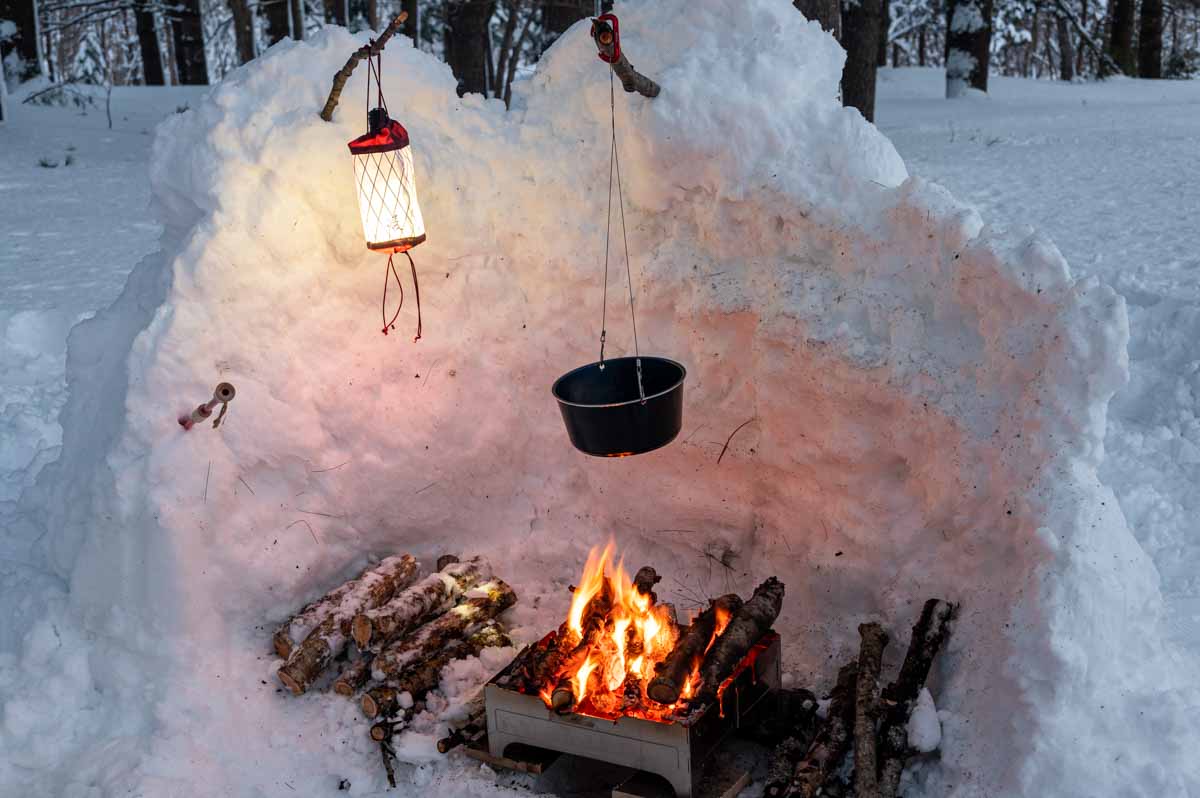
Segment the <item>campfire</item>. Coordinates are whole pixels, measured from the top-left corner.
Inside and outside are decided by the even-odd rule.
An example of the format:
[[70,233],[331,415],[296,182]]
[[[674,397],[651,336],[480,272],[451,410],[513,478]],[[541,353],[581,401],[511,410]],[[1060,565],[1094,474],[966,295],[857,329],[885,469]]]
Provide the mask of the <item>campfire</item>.
[[652,567],[642,568],[631,578],[621,560],[614,564],[612,543],[602,550],[592,549],[573,597],[566,621],[547,643],[547,673],[538,693],[548,707],[559,713],[568,711],[609,719],[626,716],[667,723],[685,711],[699,684],[701,660],[731,619],[731,606],[715,603],[695,635],[679,646],[681,633],[671,606],[659,603],[652,588],[660,579]]

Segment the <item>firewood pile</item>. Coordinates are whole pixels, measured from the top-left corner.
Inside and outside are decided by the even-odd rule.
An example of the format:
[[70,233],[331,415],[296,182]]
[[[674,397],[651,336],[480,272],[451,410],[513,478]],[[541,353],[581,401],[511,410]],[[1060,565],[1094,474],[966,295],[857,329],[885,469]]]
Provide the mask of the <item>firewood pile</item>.
[[[915,753],[908,739],[908,724],[935,657],[949,633],[956,606],[940,599],[928,599],[913,630],[906,657],[895,680],[881,689],[880,675],[882,656],[889,640],[879,623],[860,624],[860,657],[840,668],[824,719],[818,719],[816,698],[806,690],[783,691],[768,728],[759,730],[764,741],[774,743],[764,793],[765,798],[814,798],[818,796],[866,798],[894,798],[906,763]],[[843,782],[844,763],[852,747],[853,754],[849,779]]]
[[278,670],[278,678],[293,695],[303,695],[339,666],[336,676],[329,684],[336,694],[358,701],[365,717],[376,722],[370,728],[370,738],[380,743],[385,767],[393,784],[391,738],[422,709],[425,695],[438,686],[441,670],[452,660],[478,655],[484,648],[510,646],[512,642],[496,617],[518,600],[511,587],[493,574],[490,564],[482,558],[461,561],[451,556],[440,558],[436,571],[421,578],[419,563],[409,555],[388,557],[303,608],[277,629],[272,638],[275,653],[286,661]]

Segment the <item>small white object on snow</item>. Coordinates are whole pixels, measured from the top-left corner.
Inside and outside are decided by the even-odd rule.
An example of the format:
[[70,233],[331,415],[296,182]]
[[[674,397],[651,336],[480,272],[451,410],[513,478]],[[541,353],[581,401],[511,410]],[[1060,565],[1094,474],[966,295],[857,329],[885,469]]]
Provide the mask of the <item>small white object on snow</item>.
[[927,753],[937,749],[941,741],[941,725],[933,699],[927,688],[922,688],[920,692],[915,706],[908,722],[907,731],[909,745],[918,752]]

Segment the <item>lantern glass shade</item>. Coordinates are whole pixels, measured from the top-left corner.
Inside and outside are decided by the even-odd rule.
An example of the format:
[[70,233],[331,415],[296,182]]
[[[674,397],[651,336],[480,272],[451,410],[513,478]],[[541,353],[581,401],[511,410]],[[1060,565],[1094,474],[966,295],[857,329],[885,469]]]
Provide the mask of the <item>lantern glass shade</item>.
[[425,229],[417,197],[412,152],[406,130],[397,122],[390,120],[377,132],[367,134],[349,143],[353,158],[359,206],[367,246],[371,249],[405,251],[425,240]]

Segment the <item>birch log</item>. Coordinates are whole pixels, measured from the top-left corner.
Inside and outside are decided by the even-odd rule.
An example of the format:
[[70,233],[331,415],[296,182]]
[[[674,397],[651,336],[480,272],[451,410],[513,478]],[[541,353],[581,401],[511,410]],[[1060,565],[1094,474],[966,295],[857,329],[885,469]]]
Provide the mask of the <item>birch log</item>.
[[362,650],[377,652],[394,640],[453,606],[465,591],[492,576],[491,566],[483,558],[475,558],[466,562],[453,562],[409,588],[398,593],[385,604],[365,610],[354,617],[351,628],[352,637]]
[[393,678],[368,690],[363,696],[361,704],[364,715],[369,718],[393,715],[400,707],[400,697],[406,692],[415,700],[422,698],[427,692],[437,687],[442,669],[451,661],[469,656],[477,656],[484,648],[510,646],[511,641],[501,627],[492,620],[475,626],[465,638],[452,640],[432,655],[417,662]]
[[804,757],[797,765],[790,784],[780,791],[772,792],[770,786],[764,794],[772,798],[777,795],[785,795],[791,798],[815,798],[825,783],[837,770],[850,745],[854,717],[857,665],[852,662],[842,667],[839,671],[825,722]]
[[290,653],[285,663],[278,671],[279,680],[296,695],[304,693],[319,676],[330,662],[344,651],[348,640],[351,620],[361,610],[381,605],[393,595],[398,584],[411,577],[416,565],[412,558],[406,556],[385,559],[376,569],[362,575],[337,601],[323,618]]
[[435,656],[452,641],[463,637],[467,630],[498,615],[516,602],[516,594],[503,580],[495,579],[476,586],[467,594],[468,598],[442,615],[417,628],[412,634],[397,639],[378,653],[372,665],[372,678],[378,681],[396,680],[408,670]]
[[876,750],[876,720],[879,715],[880,686],[879,681],[883,652],[888,642],[888,636],[878,623],[866,623],[859,626],[861,642],[857,673],[854,718],[854,784],[856,798],[879,798],[879,789]]
[[358,587],[368,575],[374,572],[381,573],[392,580],[390,587],[392,592],[401,590],[412,584],[416,579],[419,567],[417,561],[408,555],[388,558],[366,569],[355,578],[307,605],[278,628],[272,639],[274,649],[280,658],[288,659],[293,649],[300,643],[327,617],[339,608],[343,599]]

